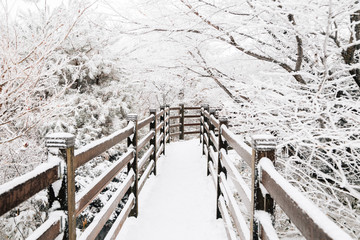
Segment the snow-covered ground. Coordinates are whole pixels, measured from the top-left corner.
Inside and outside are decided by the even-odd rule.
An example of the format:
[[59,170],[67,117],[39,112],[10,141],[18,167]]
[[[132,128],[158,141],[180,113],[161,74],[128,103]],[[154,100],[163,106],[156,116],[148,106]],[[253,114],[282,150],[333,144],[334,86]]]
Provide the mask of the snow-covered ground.
[[131,217],[125,223],[117,239],[135,240],[139,239],[155,240],[170,239],[175,240],[180,239],[195,240],[212,240],[226,239],[226,233],[222,219],[216,220],[216,193],[211,178],[206,176],[206,162],[205,158],[201,158],[201,151],[198,138],[193,140],[176,142],[168,145],[166,151],[166,156],[158,159],[158,173],[156,177],[152,175],[144,187],[139,197],[139,214],[138,218]]

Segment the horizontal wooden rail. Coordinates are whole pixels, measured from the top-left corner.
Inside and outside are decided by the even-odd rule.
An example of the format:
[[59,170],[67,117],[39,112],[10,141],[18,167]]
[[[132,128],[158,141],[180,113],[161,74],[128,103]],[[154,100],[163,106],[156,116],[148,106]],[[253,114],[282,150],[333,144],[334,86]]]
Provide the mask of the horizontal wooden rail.
[[201,132],[198,130],[194,130],[196,131],[185,131],[184,134],[187,135],[194,134],[198,134]]
[[130,194],[130,195],[125,205],[121,211],[115,222],[113,224],[111,228],[107,234],[104,240],[114,240],[120,231],[127,218],[128,217],[133,206],[134,206],[135,200],[134,194]]
[[196,122],[198,123],[185,123],[184,125],[185,127],[196,126],[200,126],[200,122]]
[[192,106],[188,107],[184,107],[185,110],[199,110],[202,108],[200,107],[195,106],[191,107]]
[[224,189],[225,190],[221,191],[227,195],[229,210],[230,208],[230,214],[234,220],[235,225],[238,233],[241,239],[250,240],[250,231],[243,216],[240,211],[232,192],[229,187],[224,173],[221,173],[220,176],[221,183]]
[[163,140],[164,134],[165,133],[161,133],[157,138],[156,142],[156,146],[160,146],[161,141]]
[[109,183],[133,158],[135,153],[131,150],[124,154],[121,158],[121,159],[112,164],[112,166],[110,167],[98,177],[97,177],[91,185],[86,189],[81,192],[80,193],[76,198],[76,216],[78,216],[91,202]]
[[170,119],[180,119],[182,117],[180,116],[176,116],[172,115],[171,114]]
[[228,143],[238,154],[249,166],[251,166],[252,158],[252,151],[251,147],[250,147],[244,143],[238,140],[235,134],[232,133],[226,126],[222,126],[222,135],[226,140]]
[[251,200],[251,191],[250,189],[243,179],[239,172],[233,164],[233,160],[231,160],[229,155],[228,155],[224,149],[222,149],[221,153],[221,157],[222,163],[224,166],[228,174],[228,178],[232,181],[234,186],[239,194],[247,209],[248,213],[251,213],[251,207],[252,209]]
[[151,123],[154,119],[154,116],[152,115],[148,117],[143,120],[138,122],[138,130],[139,130]]
[[283,209],[286,214],[299,230],[305,238],[310,239],[335,240],[348,240],[352,239],[349,235],[344,232],[341,228],[332,221],[324,214],[320,210],[316,205],[304,196],[294,187],[277,172],[270,160],[266,158],[262,158],[259,164],[262,178],[261,181],[263,185],[279,206]]
[[147,150],[139,161],[138,165],[138,169],[142,169],[147,161],[148,160],[149,160],[151,154],[153,153],[154,149],[154,145],[151,145],[149,149]]
[[180,110],[180,107],[170,107],[170,110]]
[[259,222],[261,226],[262,229],[263,239],[274,240],[279,240],[275,229],[273,225],[272,224],[272,220],[270,214],[264,211],[263,211],[260,210],[255,212],[255,217]]
[[157,134],[164,125],[164,122],[162,122],[158,124],[156,128],[156,129]]
[[8,182],[1,186],[0,191],[0,216],[17,206],[40,191],[46,188],[59,179],[59,164],[60,164],[57,160],[56,162],[43,164],[37,167],[32,171],[22,176],[16,178]]
[[139,152],[143,149],[146,144],[148,144],[155,134],[155,132],[153,131],[151,131],[141,139],[138,143],[137,148],[137,152]]
[[164,148],[164,146],[162,143],[158,150],[156,154],[156,158],[158,159],[162,153]]
[[210,118],[211,125],[212,123],[216,129],[219,129],[219,124],[220,126],[219,120],[214,117],[214,115],[211,115]]
[[221,211],[221,216],[222,214],[225,223],[225,227],[228,239],[233,240],[237,240],[236,236],[232,228],[232,222],[230,218],[230,216],[227,210],[224,198],[225,197],[221,196],[218,203],[220,211]]
[[52,213],[48,220],[47,220],[29,236],[26,240],[42,240],[55,239],[62,231],[62,220],[66,218],[65,217],[61,212],[57,213]]
[[82,234],[81,234],[79,239],[95,239],[115,209],[118,205],[120,201],[124,196],[129,189],[131,185],[134,181],[135,176],[133,171],[131,171],[128,175],[127,177],[114,194],[101,210],[95,217],[92,222],[85,230]]
[[158,118],[164,115],[165,111],[163,110],[162,110],[156,114],[156,118]]
[[77,151],[75,151],[74,165],[75,169],[84,164],[92,159],[97,156],[114,146],[134,133],[134,126],[131,124],[125,128],[121,130],[117,131],[110,135],[101,139],[95,141],[83,147]]
[[148,165],[146,169],[142,175],[139,181],[139,183],[138,190],[140,194],[142,190],[144,185],[145,185],[146,181],[148,178],[150,174],[153,169],[154,165],[154,161],[152,160]]
[[184,118],[200,118],[201,115],[195,114],[197,115],[184,115]]
[[209,162],[209,169],[211,176],[212,179],[213,181],[215,189],[217,186],[217,174],[215,172],[215,168],[213,162]]
[[219,149],[218,148],[219,146],[217,137],[215,135],[214,131],[210,131],[210,138],[212,142],[213,142],[215,147],[218,152]]

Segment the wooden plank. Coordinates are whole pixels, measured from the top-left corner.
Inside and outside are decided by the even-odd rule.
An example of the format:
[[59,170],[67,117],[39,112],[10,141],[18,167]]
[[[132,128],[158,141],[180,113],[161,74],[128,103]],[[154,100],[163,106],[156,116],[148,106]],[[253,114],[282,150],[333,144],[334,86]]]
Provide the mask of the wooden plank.
[[155,134],[155,132],[154,131],[150,131],[150,132],[139,141],[138,140],[137,152],[140,152],[145,145],[149,143],[152,138]]
[[62,230],[61,227],[62,215],[57,215],[59,216],[51,217],[46,221],[29,236],[26,240],[45,240],[54,239],[60,234]]
[[204,115],[206,118],[210,118],[210,113],[208,111],[204,111]]
[[219,120],[215,118],[216,117],[212,114],[210,115],[210,119],[211,125],[212,123],[215,127],[216,128],[218,129],[220,125]]
[[222,126],[221,130],[222,135],[226,140],[230,146],[234,149],[245,162],[251,167],[252,159],[252,149],[244,143],[238,140],[236,136],[225,126]]
[[210,131],[210,138],[215,147],[218,152],[219,148],[218,150],[219,143],[218,145],[218,139],[215,135],[214,131]]
[[104,240],[115,240],[120,231],[129,215],[130,212],[133,206],[134,206],[135,200],[134,194],[131,194],[116,220],[113,224],[111,228],[107,234]]
[[149,124],[153,121],[154,117],[153,115],[152,115],[148,117],[143,120],[138,122],[138,130],[142,129],[144,127]]
[[227,200],[230,212],[230,214],[234,221],[236,228],[237,231],[241,239],[250,240],[250,230],[247,225],[245,220],[239,209],[239,208],[238,204],[237,204],[232,192],[229,187],[224,173],[222,172],[220,175],[220,181],[222,184],[224,189],[223,191],[227,196]]
[[210,133],[208,132],[210,131],[208,123],[205,122],[204,124],[204,128],[206,132],[206,133]]
[[163,140],[164,134],[165,133],[161,133],[157,138],[157,140],[156,145],[159,146],[160,146],[161,141]]
[[191,115],[184,115],[184,118],[199,118],[202,116],[198,114],[193,114]]
[[179,119],[182,117],[179,115],[174,115],[176,116],[172,115],[171,114],[170,119]]
[[206,157],[207,159],[208,154],[208,150],[205,146],[204,151]]
[[217,186],[217,179],[214,166],[213,162],[209,162],[209,169],[211,176],[211,177],[213,181],[215,189]]
[[180,107],[170,107],[170,110],[180,110]]
[[139,170],[143,168],[145,164],[150,157],[154,150],[154,146],[152,144],[150,147],[145,153],[139,161],[138,168]]
[[262,184],[273,198],[303,235],[307,239],[336,240],[348,240],[353,239],[347,234],[341,228],[332,221],[311,201],[304,196],[302,194],[277,172],[270,160],[266,158],[262,158],[260,162],[260,167],[262,179],[261,180]]
[[113,163],[111,167],[94,180],[94,182],[87,188],[81,192],[80,193],[76,198],[76,205],[77,207],[76,212],[76,216],[78,216],[92,201],[109,183],[133,158],[134,156],[134,151],[131,150],[124,154],[121,158],[121,159],[114,163]]
[[4,184],[0,188],[0,216],[17,206],[40,191],[46,188],[57,180],[59,179],[59,162],[55,163],[50,163],[42,164],[36,168],[32,171],[24,175],[18,177]]
[[162,110],[156,114],[156,118],[158,118],[162,116],[162,114],[163,116],[165,112],[166,111]]
[[209,140],[207,134],[208,133],[204,133],[204,137],[203,138],[206,145],[208,145],[209,144]]
[[228,239],[232,240],[236,240],[237,239],[235,234],[232,228],[232,223],[229,214],[227,210],[223,196],[220,196],[218,203],[221,214],[225,224],[225,227]]
[[194,126],[200,126],[200,122],[195,122],[197,123],[185,123],[184,125],[185,127]]
[[194,130],[196,131],[185,131],[184,134],[187,135],[195,134],[199,134],[201,132],[198,130]]
[[248,213],[251,213],[252,209],[251,198],[251,191],[248,185],[247,185],[242,177],[239,172],[234,165],[232,160],[231,160],[229,155],[228,155],[224,149],[222,149],[221,152],[222,162],[227,171],[229,179],[232,180],[233,183],[247,209]]
[[191,106],[193,107],[189,106],[191,107],[184,107],[185,110],[201,110],[201,107],[197,106]]
[[149,164],[144,172],[141,177],[139,181],[139,194],[140,194],[142,189],[146,182],[146,181],[148,178],[154,166],[154,161],[152,160]]
[[164,146],[162,143],[158,150],[156,154],[156,158],[158,159],[163,151]]
[[105,224],[112,214],[116,207],[117,207],[121,200],[129,189],[131,185],[134,181],[135,176],[133,171],[130,171],[130,173],[124,181],[119,187],[118,189],[110,199],[101,210],[95,217],[92,222],[79,237],[80,240],[89,239],[95,239]]
[[270,214],[266,212],[261,210],[257,210],[255,213],[255,218],[259,221],[261,229],[261,239],[264,240],[279,240],[278,236],[274,227],[272,223],[271,215]]
[[75,169],[84,164],[92,159],[97,156],[114,146],[134,133],[134,125],[130,125],[125,128],[110,135],[99,140],[93,142],[83,147],[77,151],[76,150],[74,161],[74,167]]
[[[211,145],[209,148],[210,149],[209,153],[212,160],[214,164],[215,164],[217,164],[218,156],[217,152],[215,153],[214,149]],[[217,169],[216,165],[215,166],[216,170]]]

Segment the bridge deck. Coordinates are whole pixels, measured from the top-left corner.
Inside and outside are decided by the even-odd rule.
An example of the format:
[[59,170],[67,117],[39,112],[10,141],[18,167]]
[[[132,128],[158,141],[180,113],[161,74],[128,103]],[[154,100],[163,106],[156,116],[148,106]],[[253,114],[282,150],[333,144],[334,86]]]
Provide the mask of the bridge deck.
[[226,234],[222,220],[215,220],[215,206],[216,192],[210,177],[206,177],[206,160],[201,157],[201,149],[197,139],[194,140],[172,143],[167,146],[166,152],[166,156],[159,159],[158,166],[158,173],[156,177],[151,176],[140,195],[139,202],[139,214],[138,218],[129,218],[125,223],[117,239],[134,240],[156,240],[169,239],[174,240],[178,239],[199,240],[213,240],[226,239]]

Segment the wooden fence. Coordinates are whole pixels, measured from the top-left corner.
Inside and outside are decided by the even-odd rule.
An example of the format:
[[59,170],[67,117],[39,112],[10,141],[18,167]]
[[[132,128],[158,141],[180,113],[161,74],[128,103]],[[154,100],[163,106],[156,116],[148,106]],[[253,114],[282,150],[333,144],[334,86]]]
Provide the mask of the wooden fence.
[[[305,197],[286,180],[281,175],[274,167],[275,161],[276,140],[272,135],[260,135],[252,137],[252,147],[248,146],[229,130],[227,118],[216,118],[214,110],[203,104],[201,112],[201,138],[203,154],[207,156],[208,164],[208,175],[211,175],[217,192],[217,218],[224,218],[228,239],[234,240],[239,238],[244,240],[267,239],[273,240],[278,239],[274,226],[275,201],[299,230],[306,239],[313,240],[326,240],[330,239],[337,240],[351,239],[351,237],[319,210],[317,206]],[[229,152],[230,147],[250,168],[252,181],[249,187],[236,168]],[[231,180],[246,209],[251,218],[249,227],[234,197],[234,193],[228,185]]]
[[[227,128],[227,118],[216,118],[215,111],[207,105],[200,107],[186,107],[182,104],[178,107],[161,106],[159,113],[156,109],[150,109],[150,116],[140,121],[135,113],[128,115],[128,125],[123,129],[74,151],[75,136],[64,133],[47,135],[46,141],[49,157],[48,163],[41,165],[31,172],[13,180],[0,187],[0,215],[2,215],[42,190],[48,188],[50,197],[59,200],[61,207],[50,215],[49,219],[31,235],[28,239],[53,239],[63,232],[68,239],[76,239],[76,218],[112,180],[120,171],[127,167],[127,176],[110,199],[78,238],[83,239],[95,239],[125,194],[128,200],[104,239],[112,239],[116,237],[128,216],[138,217],[139,196],[150,174],[157,175],[157,161],[161,154],[165,154],[166,144],[176,137],[182,139],[189,134],[199,134],[203,152],[207,157],[208,164],[207,173],[211,175],[217,191],[217,218],[223,218],[229,239],[278,239],[273,225],[275,202],[280,206],[303,235],[308,239],[339,239],[343,240],[351,238],[281,176],[274,167],[276,142],[272,136],[253,136],[252,148],[241,141]],[[75,170],[114,146],[126,140],[128,150],[85,189],[75,195]],[[250,188],[235,167],[228,151],[231,147],[252,169],[252,182]],[[232,181],[235,188],[251,217],[249,228],[241,212],[228,182]],[[56,182],[61,184],[65,197],[57,197],[52,186]]]
[[[76,239],[76,219],[81,213],[113,179],[120,171],[127,167],[127,177],[119,187],[108,202],[95,217],[92,222],[78,238],[83,239],[95,239],[123,197],[128,193],[128,198],[127,202],[108,233],[105,239],[114,239],[129,215],[137,217],[138,213],[139,196],[150,174],[156,175],[157,169],[157,161],[161,154],[165,154],[166,144],[170,142],[170,128],[172,131],[171,138],[178,137],[183,140],[185,135],[199,133],[200,107],[185,107],[183,103],[178,107],[161,106],[159,113],[156,109],[150,109],[150,116],[140,121],[135,113],[128,115],[128,126],[108,136],[84,146],[78,150],[74,151],[75,136],[67,133],[61,133],[51,134],[46,137],[46,145],[48,149],[49,158],[48,163],[40,165],[34,170],[1,186],[0,191],[0,216],[4,214],[36,194],[40,191],[48,188],[50,192],[54,192],[52,186],[55,182],[67,184],[60,186],[64,191],[63,201],[54,193],[52,197],[60,201],[61,209],[50,214],[51,217],[32,234],[28,239],[53,239],[63,232],[68,239]],[[97,178],[93,182],[90,186],[75,195],[75,170],[114,146],[126,140],[127,146],[127,151]],[[186,119],[197,119],[197,123],[187,123]],[[185,131],[188,127],[197,127],[197,130]],[[186,114],[196,110],[197,114]],[[141,131],[143,136],[139,137]]]

